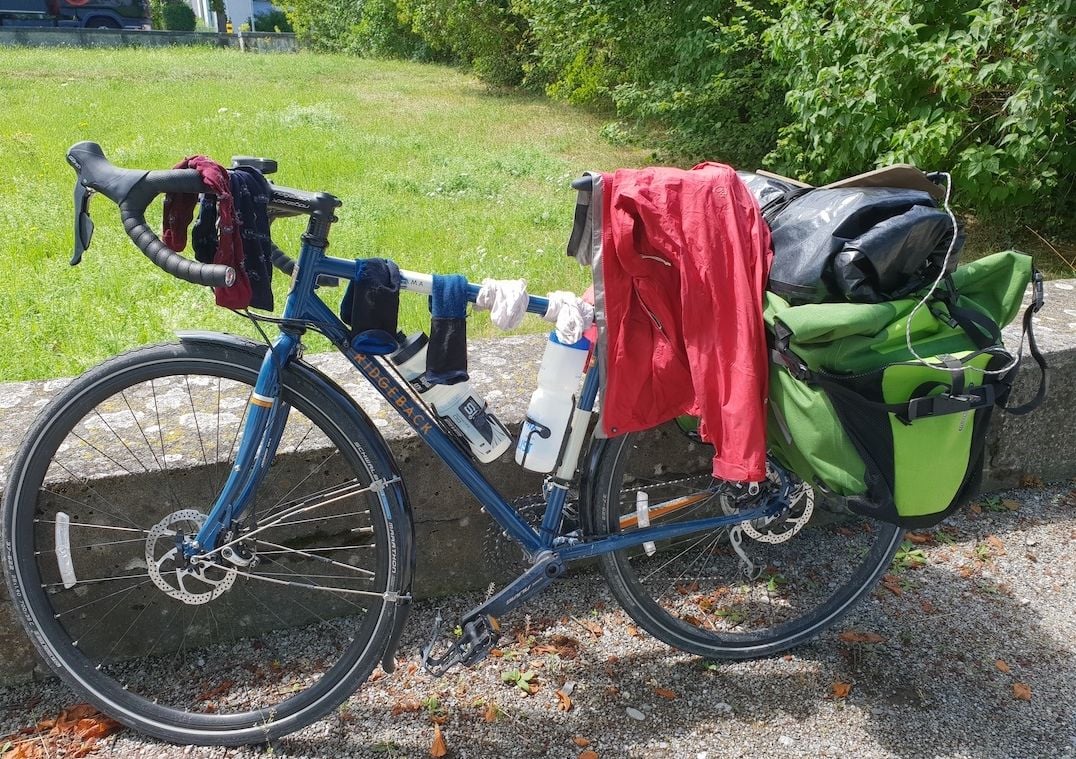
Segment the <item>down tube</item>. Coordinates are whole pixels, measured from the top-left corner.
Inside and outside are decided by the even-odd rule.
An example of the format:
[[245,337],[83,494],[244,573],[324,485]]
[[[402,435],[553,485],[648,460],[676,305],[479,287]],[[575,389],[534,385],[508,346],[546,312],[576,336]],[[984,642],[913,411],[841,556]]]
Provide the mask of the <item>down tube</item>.
[[541,550],[541,542],[536,532],[524,521],[516,513],[476,468],[470,459],[440,428],[424,407],[418,404],[383,365],[373,357],[349,350],[345,355],[389,404],[419,435],[426,442],[510,536],[532,555]]

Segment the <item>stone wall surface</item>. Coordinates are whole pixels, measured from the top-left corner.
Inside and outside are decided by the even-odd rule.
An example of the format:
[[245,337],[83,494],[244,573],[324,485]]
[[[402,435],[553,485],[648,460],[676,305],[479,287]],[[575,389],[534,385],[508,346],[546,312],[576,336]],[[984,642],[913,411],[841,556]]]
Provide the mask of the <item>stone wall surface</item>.
[[202,45],[237,48],[253,52],[294,52],[299,49],[294,34],[282,34],[266,32],[251,32],[240,35],[221,35],[209,32],[194,32],[34,27],[0,27],[0,46],[65,47],[164,47],[182,45]]
[[[416,596],[426,597],[483,587],[490,582],[504,580],[506,570],[483,558],[492,551],[496,557],[518,557],[462,485],[340,355],[313,355],[307,360],[336,381],[356,399],[388,441],[402,469],[413,506],[417,541],[418,567],[415,586]],[[1008,488],[1031,482],[1076,477],[1076,396],[1070,390],[1076,380],[1076,280],[1046,282],[1047,304],[1036,319],[1037,343],[1051,365],[1048,401],[1034,414],[1017,418],[996,412],[990,436],[984,483],[987,489]],[[471,383],[513,433],[523,421],[545,341],[544,334],[473,341],[470,350]],[[36,414],[69,379],[0,384],[0,488],[7,484],[14,453]],[[0,681],[28,676],[35,660],[32,649],[15,620],[7,589],[0,585]],[[519,469],[508,452],[498,461],[483,467],[483,474],[509,499],[533,495],[540,490],[541,477]],[[1031,397],[1040,380],[1034,364],[1026,358],[1015,392],[1016,399]],[[1005,331],[1007,343],[1014,351],[1020,340],[1019,323]],[[118,487],[147,487],[146,483],[134,481]],[[199,486],[199,476],[179,478]]]

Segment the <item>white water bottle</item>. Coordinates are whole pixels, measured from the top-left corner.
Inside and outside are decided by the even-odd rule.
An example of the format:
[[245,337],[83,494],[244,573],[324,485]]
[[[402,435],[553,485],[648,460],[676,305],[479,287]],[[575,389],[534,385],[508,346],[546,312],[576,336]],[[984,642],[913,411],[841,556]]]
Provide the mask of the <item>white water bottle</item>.
[[389,357],[404,377],[426,403],[431,405],[444,425],[467,443],[475,457],[482,463],[488,463],[496,459],[510,447],[511,437],[504,425],[487,409],[486,405],[467,381],[449,385],[436,385],[429,383],[426,374],[426,354],[428,339],[424,333],[419,332],[405,338],[399,334],[401,347]]
[[516,449],[515,461],[528,470],[544,473],[551,472],[556,466],[562,444],[575,407],[575,396],[591,345],[586,338],[568,346],[557,339],[555,332],[551,331],[538,374],[538,386],[532,396]]

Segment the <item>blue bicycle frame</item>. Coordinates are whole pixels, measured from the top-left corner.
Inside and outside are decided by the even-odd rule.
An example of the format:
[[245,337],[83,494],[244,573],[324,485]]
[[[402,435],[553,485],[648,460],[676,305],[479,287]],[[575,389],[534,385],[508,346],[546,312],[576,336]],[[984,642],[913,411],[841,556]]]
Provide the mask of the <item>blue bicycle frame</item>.
[[[469,455],[440,427],[437,421],[380,357],[358,353],[347,347],[340,348],[346,357],[463,483],[506,534],[521,546],[531,560],[552,554],[564,563],[648,543],[726,527],[748,520],[771,516],[780,511],[780,499],[770,499],[764,505],[732,514],[658,525],[586,540],[558,540],[569,484],[554,477],[546,491],[546,508],[540,528],[536,530],[522,518],[480,472]],[[283,313],[281,334],[266,352],[250,402],[239,451],[228,479],[193,543],[184,548],[190,553],[217,550],[221,536],[243,513],[273,460],[290,410],[280,399],[280,370],[297,356],[304,324],[314,325],[337,346],[348,346],[346,325],[316,296],[318,277],[328,276],[350,281],[356,272],[355,261],[325,256],[325,248],[304,239]],[[576,408],[588,414],[593,411],[599,384],[598,369],[593,365],[586,375]],[[403,271],[401,289],[423,292],[425,276]],[[548,304],[545,298],[531,296],[527,311],[543,316]],[[469,284],[468,299],[473,303],[480,288]],[[574,473],[576,461],[568,467]]]

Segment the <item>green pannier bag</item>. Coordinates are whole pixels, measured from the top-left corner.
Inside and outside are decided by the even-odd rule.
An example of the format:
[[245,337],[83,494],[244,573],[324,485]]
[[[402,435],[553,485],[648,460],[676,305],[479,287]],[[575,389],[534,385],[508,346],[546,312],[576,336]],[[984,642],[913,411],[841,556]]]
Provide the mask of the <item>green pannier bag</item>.
[[[839,302],[792,306],[773,293],[766,294],[764,315],[772,348],[768,429],[768,444],[777,461],[854,512],[907,527],[934,525],[977,492],[981,479],[986,437],[994,405],[1006,407],[1018,364],[1002,344],[1000,328],[1017,317],[1028,282],[1035,281],[1034,297],[1023,318],[1031,352],[1043,373],[1036,398],[1009,413],[1027,413],[1040,403],[1046,392],[1045,364],[1030,332],[1031,315],[1042,305],[1042,280],[1028,256],[1006,251],[957,268],[931,300],[916,310],[922,296],[876,304]],[[911,316],[910,341],[919,359],[908,350],[906,333]]]

